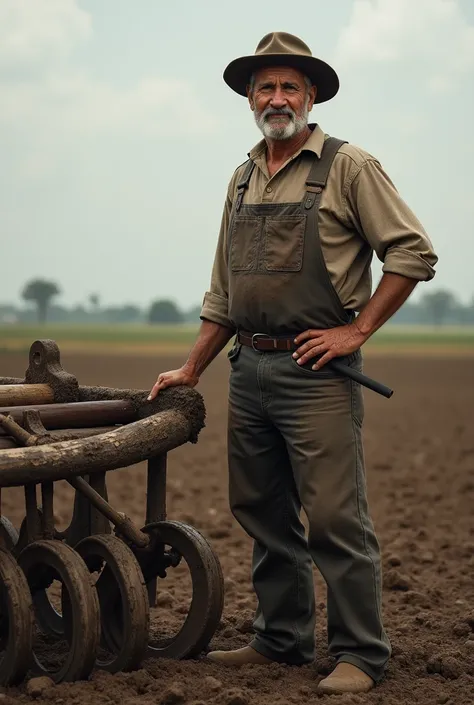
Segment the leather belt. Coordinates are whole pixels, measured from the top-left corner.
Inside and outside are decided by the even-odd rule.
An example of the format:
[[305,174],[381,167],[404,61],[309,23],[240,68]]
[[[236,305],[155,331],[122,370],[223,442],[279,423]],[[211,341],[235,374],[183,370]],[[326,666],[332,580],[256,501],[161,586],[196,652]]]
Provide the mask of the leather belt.
[[[243,331],[239,331],[237,335],[237,339],[240,344],[251,347],[257,351],[294,351],[297,347],[294,342],[294,336],[272,336],[262,333],[252,333]],[[328,368],[363,385],[389,399],[393,395],[393,390],[386,386],[368,377],[357,370],[351,367],[351,362],[354,361],[359,353],[355,352],[348,356],[344,357],[334,358],[327,364]]]
[[257,351],[294,351],[297,347],[294,342],[294,336],[288,337],[271,336],[263,333],[252,333],[243,331],[239,331],[238,336],[238,342],[243,345],[251,347]]

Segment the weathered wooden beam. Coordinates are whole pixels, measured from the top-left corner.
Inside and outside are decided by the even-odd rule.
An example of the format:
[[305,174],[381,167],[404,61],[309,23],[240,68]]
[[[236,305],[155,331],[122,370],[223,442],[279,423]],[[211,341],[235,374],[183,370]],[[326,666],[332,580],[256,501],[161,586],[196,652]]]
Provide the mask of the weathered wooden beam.
[[86,438],[26,448],[6,449],[0,453],[0,486],[5,487],[56,480],[129,466],[151,457],[165,453],[193,439],[193,421],[177,409],[170,409],[128,424],[107,433]]
[[[48,436],[52,439],[48,442],[54,443],[63,441],[84,438],[99,435],[116,429],[116,426],[102,426],[104,427],[99,427],[79,429],[69,429],[48,431]],[[0,434],[0,450],[22,447],[12,436]],[[39,443],[43,445],[49,441],[46,440]]]
[[84,428],[88,426],[96,426],[128,423],[137,419],[136,407],[129,399],[121,400],[84,402],[6,407],[0,407],[0,413],[11,416],[16,423],[22,425],[23,412],[29,410],[37,410],[40,414],[43,425],[47,429]]
[[36,404],[50,404],[54,402],[54,394],[52,388],[46,384],[12,384],[10,385],[0,385],[0,406],[7,406],[9,407]]

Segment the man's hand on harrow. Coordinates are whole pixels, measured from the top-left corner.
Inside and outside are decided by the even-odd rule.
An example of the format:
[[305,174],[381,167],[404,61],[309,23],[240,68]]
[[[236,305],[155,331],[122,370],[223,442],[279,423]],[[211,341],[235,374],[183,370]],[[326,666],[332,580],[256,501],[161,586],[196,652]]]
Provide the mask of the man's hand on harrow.
[[168,387],[177,386],[184,386],[195,387],[199,381],[199,377],[192,373],[188,367],[184,366],[178,369],[166,372],[160,374],[148,397],[148,401],[152,401],[160,391]]
[[302,333],[295,338],[295,343],[299,346],[293,355],[299,364],[304,364],[314,357],[323,356],[313,365],[312,369],[316,370],[320,369],[333,358],[349,355],[357,350],[366,342],[367,338],[359,329],[355,323],[336,327],[331,329],[321,330],[310,329]]

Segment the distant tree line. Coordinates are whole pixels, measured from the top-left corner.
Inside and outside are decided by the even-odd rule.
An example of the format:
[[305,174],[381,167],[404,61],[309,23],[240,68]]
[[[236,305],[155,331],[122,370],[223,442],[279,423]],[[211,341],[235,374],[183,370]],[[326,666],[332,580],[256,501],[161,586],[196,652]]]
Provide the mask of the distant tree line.
[[90,294],[86,303],[68,307],[62,305],[56,302],[61,293],[59,285],[55,282],[42,279],[36,279],[27,283],[23,289],[21,296],[27,306],[0,303],[0,323],[43,323],[47,321],[54,323],[76,323],[80,324],[97,323],[108,323],[112,324],[129,323],[148,323],[152,324],[165,323],[171,324],[190,323],[198,323],[201,309],[201,305],[196,305],[188,309],[182,309],[173,300],[163,299],[153,301],[149,307],[140,307],[131,302],[120,305],[108,306],[102,306],[99,294],[95,293]]
[[[198,323],[201,309],[201,305],[196,305],[187,310],[182,310],[172,299],[157,299],[147,307],[140,307],[132,303],[112,306],[101,306],[99,293],[91,293],[86,303],[71,307],[63,306],[55,302],[62,292],[56,282],[41,279],[28,281],[22,292],[22,298],[27,306],[0,303],[0,323],[43,323],[47,320],[53,323],[107,323],[111,324],[130,323],[169,324]],[[444,289],[430,290],[423,294],[418,303],[408,300],[392,318],[390,322],[404,324],[427,324],[436,326],[449,325],[474,325],[474,295],[469,305],[462,304],[451,291]]]

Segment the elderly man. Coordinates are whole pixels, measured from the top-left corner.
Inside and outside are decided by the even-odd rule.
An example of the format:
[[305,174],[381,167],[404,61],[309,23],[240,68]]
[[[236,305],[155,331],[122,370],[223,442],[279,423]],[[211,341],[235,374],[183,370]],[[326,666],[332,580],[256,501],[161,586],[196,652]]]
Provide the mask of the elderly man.
[[[282,663],[303,664],[314,660],[315,605],[312,560],[327,583],[327,623],[329,654],[337,660],[335,670],[318,684],[320,692],[366,692],[383,677],[391,648],[383,626],[381,611],[381,574],[379,548],[367,505],[362,441],[363,403],[360,385],[335,373],[327,363],[335,356],[360,371],[362,344],[399,309],[419,281],[432,279],[437,258],[421,225],[399,195],[377,159],[359,148],[326,135],[318,125],[307,123],[313,105],[333,98],[340,87],[337,75],[329,65],[313,56],[305,42],[287,33],[276,32],[264,36],[253,55],[236,59],[225,69],[224,80],[235,92],[246,97],[264,139],[251,150],[248,161],[236,170],[229,185],[209,291],[204,296],[200,334],[183,367],[160,375],[149,398],[170,385],[196,385],[205,368],[236,333],[235,343],[229,354],[231,368],[228,425],[228,451],[231,509],[238,521],[254,541],[253,582],[258,600],[252,643],[240,650],[210,652],[207,657],[227,665]],[[374,251],[383,263],[383,277],[371,297],[370,262]],[[300,519],[301,508],[308,519],[308,536]]]

